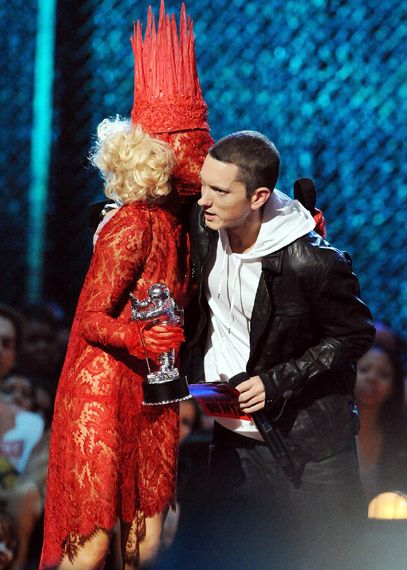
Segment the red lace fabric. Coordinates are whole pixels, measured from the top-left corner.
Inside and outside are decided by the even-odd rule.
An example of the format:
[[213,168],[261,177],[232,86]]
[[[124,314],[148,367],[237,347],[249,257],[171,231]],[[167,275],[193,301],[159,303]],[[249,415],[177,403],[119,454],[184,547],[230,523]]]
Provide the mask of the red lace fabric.
[[137,323],[130,321],[129,293],[133,292],[138,298],[146,298],[148,286],[155,282],[165,282],[178,303],[185,304],[189,282],[189,247],[187,238],[180,225],[170,214],[157,207],[134,203],[122,207],[101,231],[79,300],[62,374],[59,383],[52,428],[45,514],[44,542],[40,569],[56,568],[66,553],[73,560],[77,549],[100,530],[111,532],[118,518],[130,524],[135,519],[138,528],[145,528],[139,518],[156,514],[174,502],[176,460],[178,437],[178,406],[142,406],[141,383],[148,373],[141,344],[137,356],[129,356],[124,339],[131,333],[138,334]]

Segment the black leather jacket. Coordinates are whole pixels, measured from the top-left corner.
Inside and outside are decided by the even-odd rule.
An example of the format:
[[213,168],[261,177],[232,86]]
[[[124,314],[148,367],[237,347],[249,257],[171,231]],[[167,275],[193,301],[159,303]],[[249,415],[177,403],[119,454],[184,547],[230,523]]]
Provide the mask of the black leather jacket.
[[[262,271],[255,299],[251,321],[250,354],[245,373],[249,377],[259,375],[264,383],[266,392],[266,412],[283,435],[295,463],[301,463],[309,459],[319,460],[346,447],[358,429],[358,419],[353,397],[356,374],[354,362],[369,349],[375,333],[370,312],[359,296],[359,283],[351,268],[349,255],[334,248],[313,231],[276,252],[262,258]],[[192,258],[195,276],[199,283],[198,302],[191,305],[199,310],[191,320],[195,326],[188,350],[184,371],[192,382],[204,381],[203,358],[208,320],[208,308],[203,289],[202,274],[209,269],[205,265],[210,249],[217,246],[218,233],[203,228],[198,211],[191,229]]]

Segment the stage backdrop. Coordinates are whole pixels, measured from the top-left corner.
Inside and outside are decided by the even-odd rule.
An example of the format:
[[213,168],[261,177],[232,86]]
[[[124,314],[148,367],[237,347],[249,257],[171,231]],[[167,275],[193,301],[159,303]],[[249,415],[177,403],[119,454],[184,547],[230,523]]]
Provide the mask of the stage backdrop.
[[[290,194],[296,177],[313,177],[328,224],[328,239],[351,254],[362,285],[362,296],[370,305],[376,319],[387,321],[402,335],[407,335],[406,201],[407,195],[406,119],[407,113],[407,7],[397,0],[386,1],[294,0],[247,1],[241,0],[191,0],[186,6],[195,23],[197,57],[202,86],[209,108],[209,118],[214,139],[239,129],[257,129],[267,134],[278,146],[283,160],[278,188]],[[103,198],[100,178],[88,165],[87,154],[98,122],[107,116],[128,115],[132,105],[133,63],[129,39],[133,20],[146,18],[148,1],[132,0],[51,0],[0,0],[1,58],[1,225],[0,246],[1,280],[0,299],[17,305],[31,299],[52,299],[71,312],[74,306],[91,254],[91,234],[88,228],[88,204]],[[48,62],[48,81],[51,73],[51,98],[46,99],[46,77],[40,73],[44,55],[40,50],[44,28],[54,49],[52,62]],[[50,114],[50,127],[45,135],[35,126],[35,113]],[[55,19],[49,15],[49,26],[40,23],[39,10],[55,3]],[[179,12],[180,2],[167,2],[167,11]],[[39,145],[45,153],[39,164],[33,151]],[[47,165],[47,171],[38,187],[38,168]],[[54,20],[54,40],[49,33]],[[159,1],[152,6],[157,15]]]

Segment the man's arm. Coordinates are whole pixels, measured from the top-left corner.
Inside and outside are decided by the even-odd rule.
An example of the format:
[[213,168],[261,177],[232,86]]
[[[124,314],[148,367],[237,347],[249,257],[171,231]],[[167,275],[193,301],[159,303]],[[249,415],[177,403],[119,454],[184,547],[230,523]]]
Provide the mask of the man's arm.
[[320,332],[320,341],[310,347],[299,357],[280,363],[268,370],[260,372],[259,375],[265,387],[266,397],[266,404],[282,397],[286,399],[319,380],[328,372],[345,370],[349,373],[349,367],[368,350],[373,340],[375,331],[372,321],[372,316],[368,308],[359,298],[359,283],[351,268],[350,260],[336,250],[328,248],[322,252],[325,257],[322,273],[309,289],[311,293],[310,303],[316,327]]

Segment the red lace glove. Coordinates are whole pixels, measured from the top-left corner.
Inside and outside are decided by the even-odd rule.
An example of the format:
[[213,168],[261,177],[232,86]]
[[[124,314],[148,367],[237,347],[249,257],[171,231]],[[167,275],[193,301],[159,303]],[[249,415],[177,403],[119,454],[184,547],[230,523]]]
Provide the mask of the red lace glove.
[[184,338],[183,330],[180,326],[168,325],[155,325],[149,328],[147,323],[136,323],[134,322],[130,324],[125,336],[125,344],[129,354],[141,359],[150,358],[156,361],[158,356],[162,353],[170,350],[174,348],[177,353]]
[[326,222],[322,211],[317,208],[315,208],[316,214],[313,216],[316,223],[315,231],[321,235],[321,237],[325,238],[327,234],[326,229]]
[[156,325],[148,329],[144,329],[143,334],[145,346],[152,352],[159,353],[166,352],[172,349],[179,350],[181,343],[185,340],[182,327],[174,325]]

